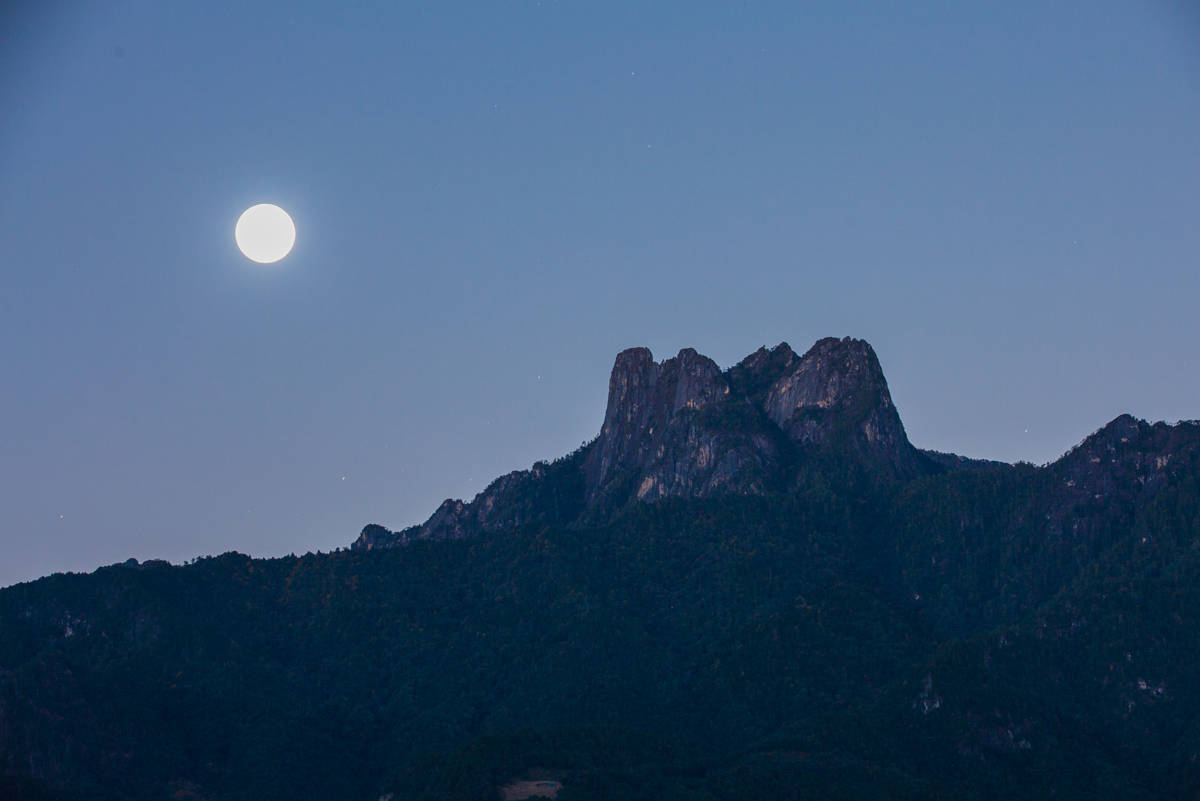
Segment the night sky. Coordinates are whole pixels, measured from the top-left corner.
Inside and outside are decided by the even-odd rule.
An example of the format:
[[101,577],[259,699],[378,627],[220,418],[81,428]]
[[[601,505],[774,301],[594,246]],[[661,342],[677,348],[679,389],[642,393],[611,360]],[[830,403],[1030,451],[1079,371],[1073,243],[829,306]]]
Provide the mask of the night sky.
[[[800,353],[822,336],[859,336],[874,344],[913,444],[980,457],[1048,462],[1122,411],[1153,420],[1200,417],[1200,13],[1189,0],[970,3],[952,2],[450,2],[382,4],[185,2],[17,3],[0,11],[0,585],[136,557],[178,560],[234,549],[262,556],[344,547],[372,520],[396,528],[425,519],[444,497],[471,497],[497,475],[570,452],[599,431],[613,355],[641,344],[663,359],[690,345],[727,367],[759,346],[787,341]],[[244,208],[265,201],[289,210],[298,230],[294,252],[276,265],[256,265],[237,252],[232,227]]]

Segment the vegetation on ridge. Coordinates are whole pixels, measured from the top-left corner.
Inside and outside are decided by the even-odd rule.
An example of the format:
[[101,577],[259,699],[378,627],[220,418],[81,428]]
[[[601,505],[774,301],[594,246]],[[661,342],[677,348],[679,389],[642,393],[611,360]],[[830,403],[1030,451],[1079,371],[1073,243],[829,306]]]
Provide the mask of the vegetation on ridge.
[[[495,798],[499,786],[533,768],[554,769],[563,777],[559,799],[662,798],[1186,798],[1198,786],[1200,621],[1200,437],[1192,428],[1178,427],[1160,444],[1170,451],[1151,494],[1118,485],[1106,503],[1061,495],[1071,464],[964,471],[899,482],[855,462],[808,464],[785,493],[639,503],[598,527],[531,526],[472,539],[416,542],[402,548],[258,560],[231,553],[176,567],[159,564],[113,566],[89,575],[60,575],[0,591],[0,751],[10,794],[32,798],[160,799]],[[1088,520],[1088,541],[1056,543],[1044,524],[1064,502],[1076,504],[1063,520]]]
[[1123,415],[1047,468],[990,463],[919,451],[909,445],[872,348],[860,340],[825,339],[800,358],[785,345],[757,352],[726,372],[691,349],[658,364],[644,348],[618,355],[601,435],[570,456],[501,477],[470,503],[447,500],[424,525],[399,532],[368,525],[352,550],[260,561],[233,552],[180,566],[132,561],[84,575],[60,575],[0,590],[0,796],[16,799],[243,801],[263,799],[496,799],[511,782],[552,775],[561,799],[989,799],[1031,798],[1192,799],[1200,780],[1200,424],[1151,425]]

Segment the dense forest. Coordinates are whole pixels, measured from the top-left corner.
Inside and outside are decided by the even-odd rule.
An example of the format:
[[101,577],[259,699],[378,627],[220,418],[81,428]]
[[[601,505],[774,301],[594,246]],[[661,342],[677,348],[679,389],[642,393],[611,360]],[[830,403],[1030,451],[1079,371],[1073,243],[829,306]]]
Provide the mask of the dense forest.
[[[1075,460],[1096,467],[1086,452],[1047,467],[993,466],[896,482],[833,464],[803,472],[786,494],[636,503],[602,526],[531,526],[491,536],[265,560],[230,553],[181,566],[130,562],[83,575],[59,575],[0,591],[0,743],[8,798],[259,799],[496,798],[499,786],[534,769],[561,777],[560,799],[963,798],[1192,798],[1200,783],[1200,446],[1196,426],[1170,428],[1170,459],[1156,492],[1080,501],[1063,513],[1055,491]],[[1047,533],[1056,516],[1090,526],[1089,538],[1063,543]]]
[[[692,353],[658,365],[636,352],[615,375],[602,436],[568,457],[499,479],[473,503],[447,502],[425,526],[399,533],[369,525],[353,549],[269,560],[229,553],[180,565],[132,560],[84,574],[57,575],[0,590],[0,798],[107,801],[497,799],[518,779],[552,779],[560,801],[631,799],[733,801],[772,799],[1200,799],[1200,424],[1154,425],[1121,416],[1050,466],[992,464],[911,449],[872,365],[825,359],[816,366],[775,348],[719,375]],[[822,405],[766,417],[818,371]],[[856,369],[864,377],[831,418],[828,386],[845,387]]]

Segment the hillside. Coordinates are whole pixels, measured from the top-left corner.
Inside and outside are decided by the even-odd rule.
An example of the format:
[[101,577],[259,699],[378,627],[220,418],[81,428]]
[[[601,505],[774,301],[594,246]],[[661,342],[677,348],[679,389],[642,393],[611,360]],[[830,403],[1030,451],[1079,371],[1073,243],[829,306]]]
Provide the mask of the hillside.
[[263,560],[232,553],[179,566],[130,562],[83,575],[58,575],[0,590],[0,797],[59,799],[497,799],[503,786],[525,779],[553,779],[560,799],[817,799],[1200,798],[1200,426],[1116,418],[1051,466],[1007,465],[921,451],[909,443],[870,345],[830,338],[800,356],[785,345],[759,351],[726,371],[690,349],[658,364],[644,348],[618,355],[600,436],[572,455],[500,478],[470,502],[449,500],[423,525],[396,533],[373,523],[347,551]]

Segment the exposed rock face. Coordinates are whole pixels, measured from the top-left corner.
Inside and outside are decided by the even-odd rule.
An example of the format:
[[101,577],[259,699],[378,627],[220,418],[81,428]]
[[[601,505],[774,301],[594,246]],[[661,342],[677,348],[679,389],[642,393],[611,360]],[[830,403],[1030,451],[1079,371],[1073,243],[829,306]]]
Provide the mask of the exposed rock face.
[[768,390],[764,402],[767,415],[795,442],[805,445],[826,443],[842,433],[847,436],[846,446],[856,448],[861,454],[881,457],[906,474],[917,472],[917,455],[909,444],[902,424],[894,406],[878,360],[871,346],[863,340],[826,338],[817,342],[791,371],[776,381]]
[[729,379],[712,360],[688,348],[659,365],[646,348],[635,348],[619,353],[611,375],[607,410],[601,432],[585,461],[586,503],[592,509],[621,504],[631,496],[643,502],[673,495],[701,496],[723,491],[761,492],[765,486],[766,472],[777,456],[769,435],[744,426],[738,427],[710,412],[745,403],[744,396],[732,396]]
[[552,519],[560,523],[601,520],[628,502],[647,502],[673,496],[701,497],[724,493],[758,494],[787,485],[789,466],[811,453],[835,451],[890,467],[899,478],[942,468],[909,445],[874,350],[862,339],[821,339],[801,358],[786,344],[760,349],[727,371],[689,347],[659,364],[647,348],[631,348],[618,354],[611,374],[605,418],[598,438],[580,451],[550,466],[543,464],[499,478],[472,501],[446,500],[425,524],[397,533],[366,527],[354,547],[375,548],[425,538],[458,538]]
[[621,469],[646,465],[655,457],[655,428],[661,441],[665,429],[681,410],[695,411],[710,405],[730,391],[716,363],[691,349],[682,350],[675,358],[657,364],[647,348],[633,348],[618,354],[610,379],[607,409],[599,439],[588,465],[589,478],[588,498],[594,500],[598,492]]

